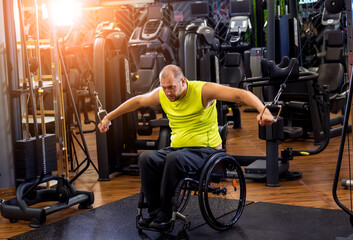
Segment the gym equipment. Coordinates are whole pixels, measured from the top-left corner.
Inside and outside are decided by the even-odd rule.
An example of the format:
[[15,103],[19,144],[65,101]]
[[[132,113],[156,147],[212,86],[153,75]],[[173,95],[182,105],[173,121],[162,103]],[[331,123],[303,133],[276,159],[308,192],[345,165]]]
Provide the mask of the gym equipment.
[[[346,202],[339,196],[338,189],[338,184],[341,172],[344,152],[346,152],[345,147],[348,146],[348,175],[351,179],[351,171],[350,148],[350,144],[349,139],[352,137],[348,134],[351,130],[349,126],[351,114],[352,98],[353,91],[352,86],[353,73],[351,68],[346,72],[349,72],[349,87],[348,91],[347,102],[345,105],[343,126],[337,159],[337,161],[333,183],[332,191],[333,197],[336,203],[342,210],[348,214],[351,226],[353,226],[352,196],[352,192],[349,193],[351,194],[345,199],[350,202]],[[351,50],[353,45],[352,38],[353,33],[352,30],[352,4],[348,1],[344,2],[339,0],[326,0],[325,4],[327,11],[334,14],[344,10],[342,9],[345,8],[347,16],[346,20],[347,22],[347,41],[348,49],[347,53],[348,57],[348,66],[352,66],[352,54]],[[351,180],[346,180],[345,184],[348,188],[351,191]],[[346,140],[348,141],[348,144],[345,144]],[[342,182],[343,185],[343,179]]]
[[209,16],[209,2],[195,2],[190,4],[191,10],[191,17],[196,19],[189,25],[186,28],[184,44],[184,65],[185,67],[184,76],[191,80],[198,80],[210,82],[215,82],[219,83],[218,60],[217,55],[217,51],[219,48],[219,40],[215,36],[215,31],[211,27],[207,26],[207,19]]
[[[190,17],[195,19],[185,28],[184,51],[184,66],[185,68],[184,73],[185,77],[191,80],[196,80],[220,83],[218,51],[220,47],[219,39],[215,36],[215,30],[208,25],[208,21],[210,13],[209,10],[209,3],[205,1],[195,2],[190,3],[191,13]],[[224,106],[220,101],[217,102],[218,118],[218,125],[225,125],[227,118],[228,107]],[[238,127],[240,124],[240,120],[233,122],[239,122]],[[231,61],[227,62],[231,64]]]
[[[250,0],[243,1],[237,0],[231,0],[230,3],[230,14],[231,18],[229,22],[229,26],[226,35],[226,40],[222,43],[221,48],[229,52],[238,52],[242,54],[250,48],[250,44],[246,41],[252,36],[252,25],[250,19],[251,14],[252,10],[251,9],[252,5]],[[245,39],[245,34],[249,31],[247,39]]]
[[[227,86],[239,88],[241,83],[244,78],[244,73],[242,63],[242,57],[239,53],[235,52],[228,52],[225,56],[225,60],[223,65],[220,70],[220,84],[229,85]],[[233,122],[233,128],[241,128],[241,119],[240,114],[239,107],[237,103],[223,102],[224,106],[221,108],[231,108],[233,116],[225,116],[219,120],[223,121],[226,119]],[[225,110],[224,113],[228,113]]]
[[[297,1],[288,1],[288,14],[286,11],[285,15],[280,16],[279,11],[277,11],[277,19],[275,13],[275,8],[278,4],[276,5],[274,1],[267,0],[267,47],[267,58],[270,60],[275,60],[276,63],[279,63],[284,56],[288,56],[290,58],[298,58],[298,60],[301,64],[300,44],[299,39],[299,31],[297,7]],[[279,46],[283,46],[287,45],[291,48],[285,49],[281,54],[281,47]],[[284,42],[283,45],[280,41]],[[276,29],[276,24],[278,29]],[[280,35],[277,33],[280,32]],[[288,55],[285,54],[288,53]]]
[[328,12],[334,14],[339,13],[344,10],[345,5],[345,1],[343,0],[325,0],[325,8],[326,8]]
[[[251,48],[250,50],[246,50],[244,53],[244,71],[246,78],[258,77],[262,77],[261,66],[261,62],[263,58],[266,58],[266,48],[262,47],[257,47],[259,48]],[[252,87],[251,91],[261,100],[263,100],[262,89],[262,87]],[[243,111],[257,111],[254,109],[246,109]],[[246,84],[242,86],[248,90],[249,90],[248,86]]]
[[[94,99],[94,93],[93,72],[89,64],[90,60],[88,57],[84,57],[84,53],[88,55],[90,48],[86,45],[82,46],[81,40],[85,37],[76,30],[72,30],[66,37],[66,40],[62,42],[63,55],[71,89],[72,90],[78,112],[83,114],[84,118],[82,123],[93,126],[93,127],[82,132],[85,134],[95,132],[96,125],[94,121],[89,118],[88,111],[93,105]],[[77,121],[81,121],[81,119],[76,119],[73,106],[69,98],[69,94],[66,94],[65,118],[67,149],[67,153],[68,163],[70,163],[70,170],[68,165],[67,168],[67,172],[77,172],[86,161],[88,161],[88,156],[83,160],[79,162],[78,151],[79,147],[84,153],[85,151],[77,136],[79,133],[76,131],[77,127]],[[92,161],[91,164],[98,174],[98,169]],[[90,36],[90,32],[84,35],[86,38]],[[68,88],[64,81],[64,89]]]
[[[350,132],[348,122],[349,124],[349,117],[351,112],[352,96],[352,84],[353,72],[351,72],[350,78],[349,83],[350,81],[349,87],[346,106],[345,107],[345,111],[342,131],[341,140],[339,147],[339,150],[337,159],[337,163],[335,171],[335,176],[334,176],[332,192],[333,193],[333,197],[338,206],[348,214],[350,218],[350,222],[352,226],[353,224],[353,212],[351,208],[352,202],[351,198],[350,201],[350,205],[347,206],[339,199],[337,191],[338,189],[338,184],[341,170],[342,166],[342,161],[344,152],[345,142],[347,137],[347,133],[349,133]],[[342,179],[341,181],[342,185],[351,189],[351,186],[352,180]],[[351,162],[349,160],[349,168],[350,166]],[[352,23],[351,19],[349,23]],[[351,174],[350,170],[348,174]],[[349,149],[349,144],[348,146],[348,151]],[[348,134],[348,138],[350,137]],[[350,158],[349,154],[348,157]]]
[[325,7],[322,14],[322,19],[321,21],[323,25],[335,25],[340,23],[341,17],[342,12],[332,14],[327,11]]
[[[328,92],[329,98],[328,102],[321,104],[319,98],[315,92],[312,91],[313,87],[305,84],[292,84],[287,86],[287,89],[282,96],[282,100],[285,104],[285,109],[284,113],[286,138],[308,137],[312,131],[315,144],[319,144],[323,138],[323,130],[325,126],[323,116],[324,114],[322,108],[323,104],[329,104],[331,113],[339,113],[343,108],[346,101],[347,89],[347,85],[345,65],[344,48],[345,36],[342,30],[325,31],[325,39],[324,44],[326,50],[323,55],[323,62],[319,67],[317,72],[318,76],[317,83],[319,88],[323,88],[325,85],[329,85]],[[331,137],[340,136],[342,127],[337,125],[341,125],[343,120],[343,115],[328,120],[331,127],[330,132]]]
[[352,187],[353,185],[353,184],[352,180],[344,179],[341,180],[341,185],[347,188],[350,187]]
[[134,96],[148,92],[159,86],[159,80],[158,76],[163,67],[169,64],[176,63],[175,57],[176,51],[175,47],[173,45],[176,40],[172,30],[174,24],[172,7],[168,4],[161,5],[147,5],[147,19],[143,26],[137,27],[132,34],[128,42],[128,49],[132,72],[134,76],[131,83],[131,88]]
[[[285,10],[281,12],[281,7],[280,0],[271,2],[267,7],[268,11],[267,32],[267,38],[271,38],[267,40],[267,48],[270,54],[267,59],[273,60],[277,63],[279,63],[283,57],[287,56],[290,58],[298,58],[298,60],[301,64],[300,40],[299,27],[298,21],[297,3],[292,1],[285,1]],[[268,43],[273,40],[274,42]],[[277,11],[274,9],[277,8]]]
[[[128,42],[128,49],[132,73],[131,86],[132,96],[143,94],[152,90],[159,86],[159,74],[163,67],[169,64],[176,64],[176,59],[177,49],[176,51],[177,41],[173,30],[174,24],[174,20],[173,9],[170,3],[165,4],[152,4],[147,6],[147,12],[146,21],[143,26],[137,27],[132,34]],[[159,123],[164,127],[163,120],[154,122],[152,125],[151,120],[156,119],[156,112],[163,113],[160,107],[155,107],[151,108],[141,108],[135,111],[136,127],[130,127],[132,135],[137,132],[140,136],[147,136],[151,135],[154,124]],[[137,149],[154,149],[161,145],[155,141],[150,141],[134,141]],[[134,128],[136,132],[133,134]]]
[[[100,111],[97,109],[106,109],[107,112],[111,111],[132,96],[132,92],[130,78],[130,68],[127,51],[127,36],[118,29],[115,29],[113,24],[106,22],[102,22],[97,28],[93,51],[94,84],[95,90],[93,91],[96,99],[96,107],[95,112]],[[129,113],[113,121],[109,132],[102,134],[96,128],[96,139],[98,159],[99,180],[109,180],[109,174],[116,171],[120,170],[128,164],[123,161],[120,154],[122,152],[131,152],[134,147],[132,144],[136,138],[136,134],[129,134],[128,130],[128,126],[135,126],[136,121],[133,114]],[[96,124],[100,122],[96,114]],[[126,141],[125,145],[122,143]]]
[[[251,45],[247,41],[252,35],[252,27],[250,19],[252,5],[250,1],[241,1],[235,0],[230,2],[230,15],[231,17],[225,38],[220,47],[221,50],[225,52],[224,60],[220,67],[220,83],[223,84],[238,88],[241,87],[239,83],[245,79],[245,72],[243,64],[243,57],[244,51],[248,50]],[[241,122],[239,109],[237,104],[231,103],[224,103],[226,107],[232,109],[233,116],[227,116],[227,119],[234,122],[233,128],[241,128]],[[248,33],[247,40],[244,36]]]
[[[49,164],[51,159],[56,159],[57,155],[56,150],[56,135],[45,135],[39,136],[36,114],[36,104],[33,85],[30,70],[31,69],[27,51],[27,47],[25,39],[21,0],[18,0],[20,25],[21,40],[22,48],[24,52],[24,64],[29,85],[29,89],[25,91],[20,91],[20,94],[30,94],[33,111],[33,115],[35,136],[34,140],[26,141],[17,141],[20,147],[18,151],[26,151],[25,157],[32,161],[38,161],[40,175],[37,179],[38,172],[36,167],[29,167],[35,170],[27,177],[32,179],[27,181],[27,179],[16,188],[16,197],[12,199],[4,201],[1,205],[1,213],[3,217],[7,218],[12,222],[19,220],[30,220],[30,227],[39,227],[46,219],[47,215],[80,203],[79,208],[91,208],[94,201],[94,196],[92,192],[88,191],[77,191],[72,183],[78,177],[80,173],[69,182],[64,176],[55,175],[50,173],[53,166]],[[53,180],[57,181],[56,188],[44,189],[38,189],[39,184],[48,182]],[[43,207],[31,207],[33,204],[54,201],[59,203]],[[42,121],[42,134],[45,134],[45,122]],[[40,99],[42,101],[42,89],[39,87]],[[44,112],[42,107],[42,119],[44,118]],[[55,39],[55,31],[53,31],[53,39]],[[69,88],[71,96],[72,97],[71,89]],[[80,128],[82,135],[82,128]],[[57,43],[53,45],[57,46]]]
[[[278,91],[272,103],[266,105],[266,107],[273,105],[282,110],[281,113],[285,113],[286,105],[280,106],[287,101],[279,102],[285,95],[287,90],[296,85],[305,85],[310,88],[309,94],[309,99],[314,98],[311,96],[316,96],[317,106],[323,113],[322,117],[324,136],[323,140],[320,142],[320,146],[314,149],[306,150],[294,150],[289,148],[281,151],[281,157],[278,156],[278,145],[285,137],[284,125],[285,121],[285,117],[278,118],[276,122],[270,126],[260,128],[259,135],[261,139],[266,140],[266,156],[234,156],[241,166],[245,166],[245,177],[256,179],[266,179],[266,186],[279,186],[279,177],[290,179],[297,179],[301,177],[301,173],[297,172],[289,171],[289,161],[295,156],[299,156],[315,154],[319,153],[325,149],[330,139],[330,110],[328,101],[329,97],[327,87],[319,87],[317,83],[318,75],[311,72],[299,72],[299,67],[296,59],[289,60],[283,60],[279,66],[273,61],[264,61],[262,65],[267,73],[267,77],[251,78],[244,81],[251,87],[277,86]],[[308,98],[307,91],[302,97]],[[316,110],[313,107],[312,111]],[[291,95],[289,91],[289,96]]]
[[[281,98],[284,106],[283,111],[285,134],[285,139],[302,137],[306,138],[310,137],[314,137],[314,144],[320,144],[323,138],[325,124],[323,121],[324,117],[323,104],[321,104],[312,87],[306,83],[300,83],[296,84],[290,84],[286,89]],[[347,87],[344,77],[344,71],[341,71],[340,66],[334,67],[332,63],[339,61],[344,67],[344,45],[340,43],[345,41],[342,34],[332,34],[330,41],[331,46],[327,57],[332,58],[326,63],[331,63],[331,70],[327,70],[329,65],[325,65],[320,69],[319,78],[317,82],[321,88],[329,83],[331,90],[337,94],[329,93],[330,97],[331,111],[336,114],[342,107],[342,99],[344,103],[345,88]],[[277,67],[281,68],[285,67],[280,60],[286,59],[283,57],[278,60],[279,54],[278,48],[274,49],[267,48],[266,52],[259,49],[252,51],[251,55],[255,55],[253,59],[258,59],[253,65],[258,67],[246,70],[247,74],[253,70],[260,70],[260,76],[269,76],[265,69],[259,68],[259,62],[265,62],[267,57],[268,60],[273,60],[278,64]],[[278,27],[281,25],[280,21],[284,21],[287,27],[281,27],[281,29],[290,29],[284,35],[282,39],[291,39],[295,41],[295,35],[290,27],[297,25],[290,19],[295,19],[296,13],[296,9],[288,14],[282,15],[277,19]],[[270,101],[274,98],[278,88],[273,86],[264,86],[260,94],[255,94],[265,102]],[[297,46],[293,46],[287,52],[289,57],[298,57],[300,63],[300,54],[294,56],[294,53],[299,52]],[[331,126],[341,124],[342,116],[331,120]],[[340,133],[340,128],[333,128],[331,131],[331,136],[336,136]],[[245,56],[246,62],[245,66],[250,66],[248,52]],[[329,76],[328,72],[333,73],[339,73],[334,76]],[[274,35],[274,33],[269,29],[268,35]],[[289,10],[294,9],[291,4]],[[305,69],[301,68],[301,71],[306,71]],[[294,28],[294,33],[297,31]],[[287,42],[290,40],[284,40]]]
[[303,46],[302,52],[303,60],[303,67],[307,68],[310,71],[317,71],[318,66],[323,62],[323,56],[326,50],[325,47],[325,41],[327,41],[327,32],[334,30],[342,30],[346,28],[346,20],[346,14],[340,12],[338,13],[329,13],[325,7],[319,8],[315,11],[309,13],[307,17],[303,19],[303,26],[304,24],[308,27],[302,30],[301,42]]
[[[153,127],[161,127],[160,136],[169,135],[169,125],[167,119],[156,119],[156,113],[154,109],[150,108],[143,108],[138,110],[140,114],[136,113],[138,112],[125,114],[111,122],[110,130],[106,133],[102,134],[96,128],[96,140],[98,155],[98,160],[99,180],[104,181],[110,180],[109,175],[114,172],[122,172],[134,173],[139,170],[136,163],[137,151],[140,149],[153,149],[162,148],[169,145],[169,138],[165,137],[155,140],[143,140],[137,139],[137,133],[140,135],[150,135]],[[96,121],[98,124],[101,120],[97,114],[104,114],[111,111],[128,99],[134,96],[131,80],[130,67],[127,51],[127,36],[118,29],[114,29],[110,23],[103,23],[98,29],[94,45],[94,69],[95,89],[94,93],[96,101]]]
[[341,111],[342,115],[336,117],[331,119],[330,122],[332,127],[331,132],[331,137],[340,136],[343,127],[333,127],[336,125],[342,125],[343,122],[344,106],[346,104],[347,98],[348,81],[347,76],[347,63],[345,51],[346,34],[341,30],[331,30],[325,32],[324,43],[325,53],[321,55],[323,58],[323,63],[319,65],[318,71],[317,72],[319,76],[318,83],[321,87],[325,85],[329,85],[329,94],[330,112],[336,114]]
[[[201,170],[198,172],[190,172],[187,177],[179,182],[173,201],[172,217],[170,221],[170,227],[166,230],[161,232],[162,236],[173,230],[176,219],[181,219],[184,223],[183,228],[179,231],[178,236],[183,239],[188,239],[189,235],[190,222],[187,216],[182,214],[187,205],[191,194],[198,194],[198,201],[202,215],[207,224],[215,230],[222,231],[231,228],[239,219],[245,206],[246,198],[246,185],[244,176],[242,170],[234,157],[225,153],[225,150],[219,150],[209,156]],[[141,227],[138,223],[139,219],[143,218],[143,212],[147,205],[144,201],[144,196],[141,191],[138,204],[138,212],[136,218],[136,225],[141,236],[143,230],[158,231],[152,228]],[[224,144],[226,139],[227,124],[219,128]]]
[[64,72],[66,87],[68,91],[68,96],[69,94],[68,101],[72,100],[71,101],[74,111],[74,115],[77,121],[76,123],[76,127],[78,127],[79,133],[81,137],[81,149],[83,150],[86,157],[87,158],[83,161],[86,161],[86,166],[80,171],[71,179],[69,183],[73,183],[77,178],[87,170],[92,163],[88,149],[84,136],[84,132],[82,128],[80,115],[79,114],[77,109],[73,92],[70,85],[68,72],[67,72],[65,63],[63,55],[59,45],[57,44],[58,57],[59,57],[62,68]]

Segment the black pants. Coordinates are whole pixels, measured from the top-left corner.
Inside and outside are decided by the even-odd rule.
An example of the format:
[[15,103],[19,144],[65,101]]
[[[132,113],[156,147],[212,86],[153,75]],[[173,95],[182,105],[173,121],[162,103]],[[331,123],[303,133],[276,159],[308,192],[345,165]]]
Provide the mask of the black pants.
[[188,172],[200,170],[208,156],[216,150],[210,147],[194,147],[178,148],[168,147],[163,149],[155,151],[145,151],[140,154],[138,162],[140,170],[141,182],[141,189],[145,196],[148,207],[148,212],[151,214],[155,213],[160,209],[166,212],[170,211],[172,206],[172,201],[174,194],[176,188],[181,179],[185,178]]

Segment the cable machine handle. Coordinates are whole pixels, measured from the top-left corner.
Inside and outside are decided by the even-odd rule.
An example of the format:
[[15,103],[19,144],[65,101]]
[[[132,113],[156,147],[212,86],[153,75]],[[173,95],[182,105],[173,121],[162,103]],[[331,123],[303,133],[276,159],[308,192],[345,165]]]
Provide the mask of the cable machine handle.
[[269,109],[270,113],[271,111],[271,107],[272,109],[275,108],[279,108],[277,115],[274,118],[273,123],[276,123],[278,119],[280,116],[280,114],[282,110],[282,105],[270,103],[266,104],[260,115],[260,119],[262,119],[262,117],[266,109]]

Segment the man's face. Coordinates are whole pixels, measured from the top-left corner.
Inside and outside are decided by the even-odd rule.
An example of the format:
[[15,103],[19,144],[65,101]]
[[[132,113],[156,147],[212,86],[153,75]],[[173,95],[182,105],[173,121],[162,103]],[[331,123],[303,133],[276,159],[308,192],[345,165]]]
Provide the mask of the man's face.
[[161,86],[166,95],[171,102],[174,102],[180,99],[181,95],[182,95],[183,89],[182,87],[185,82],[185,80],[183,79],[176,79],[173,77],[167,77],[169,78],[165,78],[161,79]]

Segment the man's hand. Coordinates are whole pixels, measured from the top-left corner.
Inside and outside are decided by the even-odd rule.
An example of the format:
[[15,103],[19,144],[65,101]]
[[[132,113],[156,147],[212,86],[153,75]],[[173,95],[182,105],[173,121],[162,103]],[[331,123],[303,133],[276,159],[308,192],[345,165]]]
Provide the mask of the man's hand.
[[108,131],[109,130],[110,120],[105,117],[104,118],[98,125],[98,127],[101,133],[104,133]]
[[270,111],[266,108],[263,114],[261,113],[257,116],[258,124],[259,122],[260,126],[267,126],[272,124],[274,120],[274,118]]

